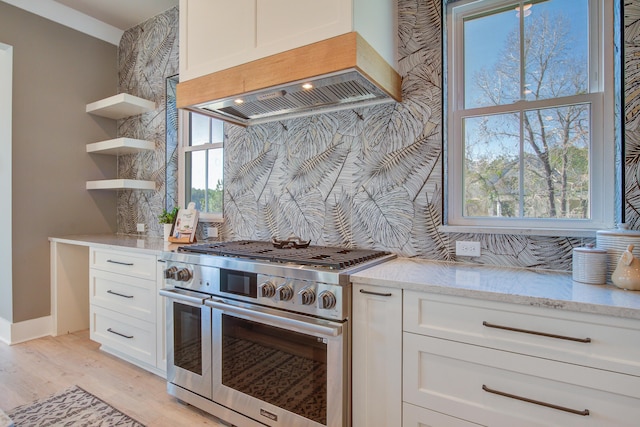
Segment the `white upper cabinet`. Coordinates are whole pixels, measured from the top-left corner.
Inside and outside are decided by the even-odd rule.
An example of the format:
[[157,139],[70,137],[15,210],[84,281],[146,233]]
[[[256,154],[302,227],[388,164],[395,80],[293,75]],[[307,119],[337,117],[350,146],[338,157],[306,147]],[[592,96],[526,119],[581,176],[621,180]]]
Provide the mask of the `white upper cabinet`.
[[185,81],[278,53],[357,30],[391,66],[396,66],[396,6],[393,0],[324,0],[320,2],[313,0],[225,0],[180,0],[180,80]]

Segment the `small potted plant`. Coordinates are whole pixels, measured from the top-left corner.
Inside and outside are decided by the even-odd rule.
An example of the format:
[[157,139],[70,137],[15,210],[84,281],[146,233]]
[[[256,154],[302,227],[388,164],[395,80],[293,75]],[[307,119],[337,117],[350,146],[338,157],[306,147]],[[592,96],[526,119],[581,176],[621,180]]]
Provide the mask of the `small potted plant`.
[[179,207],[177,206],[170,211],[163,209],[162,213],[158,217],[159,223],[164,225],[164,240],[168,241],[171,235],[172,229],[179,211]]

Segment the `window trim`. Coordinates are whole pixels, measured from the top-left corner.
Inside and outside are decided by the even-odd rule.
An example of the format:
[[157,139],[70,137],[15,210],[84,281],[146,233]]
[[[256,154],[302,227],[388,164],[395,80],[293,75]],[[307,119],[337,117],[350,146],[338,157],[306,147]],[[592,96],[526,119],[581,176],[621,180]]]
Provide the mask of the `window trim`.
[[[179,110],[178,119],[180,132],[178,139],[178,200],[180,206],[186,206],[186,199],[185,185],[186,181],[185,168],[185,154],[188,152],[202,151],[210,149],[224,148],[224,142],[214,143],[210,143],[193,146],[187,145],[190,137],[189,115],[190,111],[183,109]],[[222,214],[215,214],[203,212],[199,212],[199,222],[214,223],[220,223],[224,222],[224,208]]]
[[[463,50],[455,47],[462,41],[462,26],[463,16],[489,11],[514,2],[507,0],[465,0],[445,3],[446,17],[443,32],[443,81],[445,85],[443,108],[446,113],[444,121],[445,183],[444,225],[439,228],[441,232],[451,232],[540,235],[594,236],[597,229],[613,228],[615,215],[615,153],[616,149],[614,127],[614,15],[613,6],[602,0],[589,0],[590,13],[591,56],[596,52],[599,61],[590,61],[590,85],[592,92],[588,94],[554,99],[553,104],[563,100],[573,103],[577,100],[600,101],[591,104],[591,138],[590,157],[591,168],[590,173],[590,220],[557,219],[485,218],[471,218],[462,216],[464,193],[462,189],[463,178],[462,173],[463,168],[462,119],[480,113],[512,111],[525,101],[521,101],[508,105],[484,107],[465,110],[457,109],[464,101],[464,92],[456,89],[464,83],[464,68],[456,65],[463,63]],[[526,110],[542,107],[550,103],[546,100],[526,101]]]

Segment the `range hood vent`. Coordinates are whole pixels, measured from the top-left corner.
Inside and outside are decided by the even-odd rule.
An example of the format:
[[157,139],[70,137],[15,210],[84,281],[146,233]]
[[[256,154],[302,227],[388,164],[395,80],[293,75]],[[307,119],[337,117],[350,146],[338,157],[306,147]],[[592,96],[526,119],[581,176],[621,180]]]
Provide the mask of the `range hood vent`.
[[201,113],[244,126],[323,112],[374,104],[401,100],[400,89],[401,80],[396,71],[377,54],[357,33],[353,32],[204,76],[180,83],[177,88],[177,99],[178,107]]

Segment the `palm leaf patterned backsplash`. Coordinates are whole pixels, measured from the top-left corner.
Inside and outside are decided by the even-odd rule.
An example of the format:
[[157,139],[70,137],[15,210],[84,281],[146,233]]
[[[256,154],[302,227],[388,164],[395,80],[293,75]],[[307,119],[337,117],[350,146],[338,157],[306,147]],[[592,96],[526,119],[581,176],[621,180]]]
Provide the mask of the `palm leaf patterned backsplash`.
[[[317,244],[385,249],[403,256],[455,261],[454,251],[456,239],[481,241],[483,256],[464,262],[570,271],[572,248],[594,240],[560,237],[441,233],[438,229],[443,217],[442,75],[441,26],[441,1],[398,0],[399,70],[403,78],[403,102],[366,107],[242,128],[225,124],[225,222],[220,226],[221,240],[286,238],[293,234]],[[159,186],[155,192],[122,191],[118,199],[118,232],[135,233],[136,222],[147,223],[150,235],[162,235],[156,219],[167,201],[175,203],[177,192],[175,139],[165,143],[165,123],[176,127],[176,122],[167,120],[165,109],[165,78],[178,73],[177,32],[178,9],[174,8],[126,32],[121,41],[119,55],[120,90],[155,100],[159,106],[156,111],[119,122],[119,135],[156,140],[156,152],[151,155],[132,155],[119,157],[119,178],[155,179]],[[626,170],[625,220],[640,229],[640,188],[638,184],[640,158],[639,103],[640,75],[630,71],[640,69],[640,9],[635,2],[625,2],[625,72]],[[165,174],[165,150],[171,154]]]

